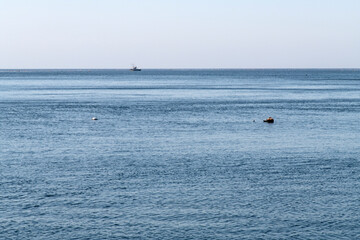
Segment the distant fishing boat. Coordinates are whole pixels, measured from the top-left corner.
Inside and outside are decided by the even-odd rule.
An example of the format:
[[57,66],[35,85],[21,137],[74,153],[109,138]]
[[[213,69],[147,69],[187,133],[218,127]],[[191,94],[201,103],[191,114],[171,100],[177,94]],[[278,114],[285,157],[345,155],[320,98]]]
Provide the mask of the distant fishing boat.
[[141,71],[141,69],[140,69],[136,66],[135,65],[129,70],[132,71]]

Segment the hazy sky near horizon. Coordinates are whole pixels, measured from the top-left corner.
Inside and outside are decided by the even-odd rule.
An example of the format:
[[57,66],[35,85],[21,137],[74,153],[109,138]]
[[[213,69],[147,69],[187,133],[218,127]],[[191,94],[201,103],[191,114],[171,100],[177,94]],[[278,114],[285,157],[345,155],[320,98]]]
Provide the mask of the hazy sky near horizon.
[[59,0],[0,0],[0,68],[127,68],[133,63],[143,68],[360,68],[360,1],[356,0],[193,0],[75,0],[68,1]]

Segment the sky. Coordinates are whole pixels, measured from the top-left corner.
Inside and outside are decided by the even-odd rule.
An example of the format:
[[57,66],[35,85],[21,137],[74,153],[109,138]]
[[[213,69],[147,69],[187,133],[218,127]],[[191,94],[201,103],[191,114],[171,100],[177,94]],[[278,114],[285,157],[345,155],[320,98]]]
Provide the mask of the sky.
[[142,68],[360,68],[360,0],[355,0],[0,0],[0,69],[49,68],[129,68],[133,63]]

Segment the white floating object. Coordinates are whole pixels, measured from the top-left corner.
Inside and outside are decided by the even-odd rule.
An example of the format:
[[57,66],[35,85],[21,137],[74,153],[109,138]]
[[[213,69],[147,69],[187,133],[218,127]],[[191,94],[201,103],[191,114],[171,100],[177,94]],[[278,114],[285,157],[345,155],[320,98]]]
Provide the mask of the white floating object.
[[93,117],[92,120],[99,120],[95,117]]

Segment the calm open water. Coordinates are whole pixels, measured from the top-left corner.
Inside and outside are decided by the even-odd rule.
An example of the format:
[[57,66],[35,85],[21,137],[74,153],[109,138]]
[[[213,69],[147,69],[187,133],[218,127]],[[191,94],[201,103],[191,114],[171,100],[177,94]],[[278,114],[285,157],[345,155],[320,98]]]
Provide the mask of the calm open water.
[[[360,239],[360,70],[144,70],[140,73],[126,70],[0,70],[0,239],[319,239]],[[262,123],[270,115],[276,120],[274,124]],[[99,121],[92,121],[91,117],[97,117]]]

